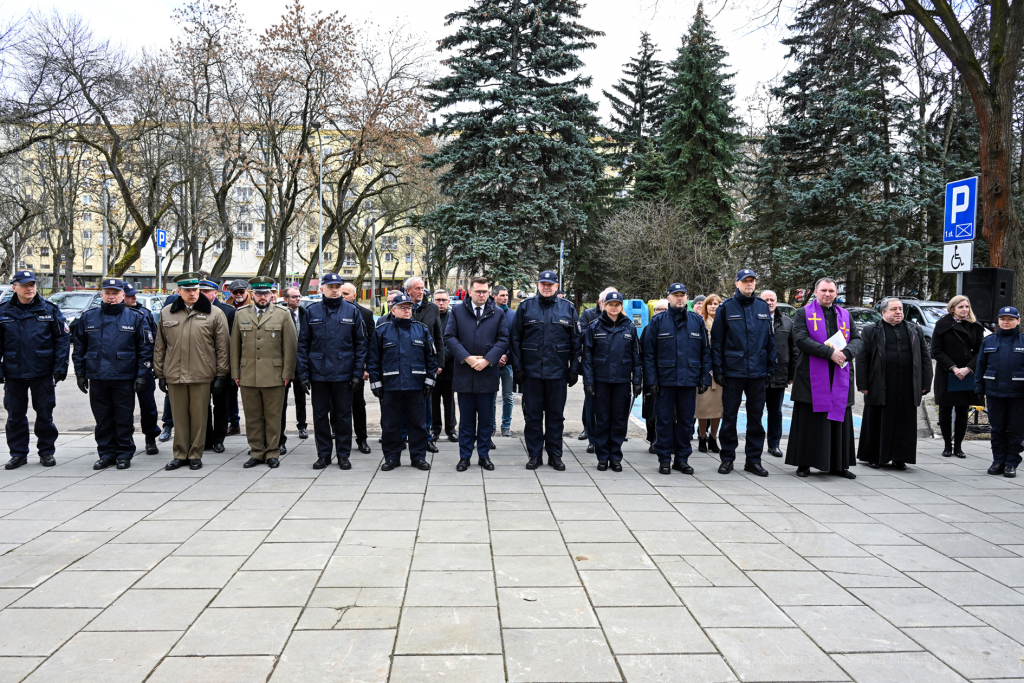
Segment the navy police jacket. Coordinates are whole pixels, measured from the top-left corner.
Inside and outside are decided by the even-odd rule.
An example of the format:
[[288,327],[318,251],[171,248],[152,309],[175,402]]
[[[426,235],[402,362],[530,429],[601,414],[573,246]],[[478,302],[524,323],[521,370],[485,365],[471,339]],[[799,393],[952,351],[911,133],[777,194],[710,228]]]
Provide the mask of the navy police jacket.
[[339,298],[330,301],[339,303],[333,307],[322,300],[311,305],[302,319],[298,343],[298,376],[305,382],[348,382],[354,379],[362,379],[366,363],[367,349],[367,333],[360,310],[352,303]]
[[429,329],[423,324],[415,320],[394,318],[377,326],[369,345],[368,360],[368,371],[372,389],[381,388],[385,391],[408,391],[421,390],[425,385],[434,386],[437,367],[436,352]]
[[[490,299],[483,305],[481,320],[476,319],[473,302],[468,296],[465,301],[451,308],[443,340],[454,358],[453,387],[454,392],[477,393],[492,393],[498,391],[500,379],[499,359],[508,351],[509,339],[504,312]],[[468,356],[483,356],[491,364],[480,372],[463,363]]]
[[639,333],[628,316],[621,314],[614,323],[606,313],[603,313],[582,332],[582,376],[584,386],[592,386],[597,382],[615,384],[630,383],[637,386],[641,385],[643,375],[641,354],[638,339]]
[[772,324],[772,317],[767,303],[753,296],[745,297],[737,290],[732,297],[723,301],[717,310],[711,332],[712,368],[714,372],[721,373],[726,377],[745,378],[761,378],[774,375],[776,359],[776,352]]
[[147,376],[151,369],[154,337],[146,317],[123,303],[115,304],[105,304],[85,311],[75,324],[73,334],[74,350],[72,355],[76,376],[91,379],[114,380],[132,380],[139,376]]
[[579,340],[580,330],[576,310],[571,303],[557,297],[542,297],[538,295],[522,302],[516,312],[511,332],[510,355],[514,372],[521,372],[531,379],[562,380],[579,375]]
[[703,318],[695,313],[679,308],[671,308],[666,312],[655,316],[644,331],[644,377],[648,385],[680,387],[692,387],[711,384],[710,372],[712,359]]
[[0,307],[0,378],[25,379],[67,373],[70,345],[69,329],[64,317],[56,305],[44,300],[38,296],[27,306],[16,303],[16,297]]
[[976,366],[975,377],[975,393],[996,397],[1024,397],[1024,336],[1018,327],[1011,330],[997,329],[995,333],[983,339]]

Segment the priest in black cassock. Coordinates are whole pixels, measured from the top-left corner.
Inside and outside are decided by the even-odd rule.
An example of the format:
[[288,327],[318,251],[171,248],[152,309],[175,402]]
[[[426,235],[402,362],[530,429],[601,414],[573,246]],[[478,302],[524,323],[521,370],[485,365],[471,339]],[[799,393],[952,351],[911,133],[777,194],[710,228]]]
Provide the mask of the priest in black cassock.
[[[851,479],[857,478],[848,468],[856,464],[852,410],[854,399],[854,383],[852,379],[852,362],[861,348],[860,335],[851,321],[849,312],[834,304],[838,293],[835,281],[830,278],[822,278],[815,285],[814,300],[796,312],[792,335],[798,353],[796,369],[791,395],[794,405],[793,415],[785,463],[797,467],[797,476],[807,477],[811,467]],[[828,341],[836,339],[839,332],[846,344],[841,350]]]
[[888,298],[883,305],[882,321],[866,327],[862,333],[862,348],[856,358],[856,386],[865,396],[865,405],[857,458],[875,469],[890,463],[894,469],[905,470],[907,464],[916,464],[917,426],[917,410],[931,385],[933,372],[923,333],[918,325],[904,319],[903,306],[898,299]]

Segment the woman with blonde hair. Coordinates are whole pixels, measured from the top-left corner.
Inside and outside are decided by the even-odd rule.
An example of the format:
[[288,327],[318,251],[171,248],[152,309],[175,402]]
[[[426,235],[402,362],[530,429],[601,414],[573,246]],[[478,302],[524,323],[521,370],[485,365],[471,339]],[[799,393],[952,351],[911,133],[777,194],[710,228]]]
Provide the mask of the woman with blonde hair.
[[[702,394],[697,394],[695,416],[698,421],[699,452],[708,453],[720,453],[717,443],[718,430],[723,412],[722,389],[717,383],[712,382],[709,390]],[[709,335],[718,308],[722,301],[721,297],[716,294],[708,294],[701,309],[701,314],[704,320],[707,332]]]
[[[985,400],[974,392],[974,373],[985,330],[975,319],[969,299],[965,296],[957,295],[951,299],[947,307],[948,315],[944,316],[936,323],[932,338],[931,356],[936,361],[934,377],[934,399],[938,409],[940,430],[944,441],[943,457],[965,458],[962,448],[970,406],[983,404]],[[954,407],[956,412],[955,423],[953,419]]]

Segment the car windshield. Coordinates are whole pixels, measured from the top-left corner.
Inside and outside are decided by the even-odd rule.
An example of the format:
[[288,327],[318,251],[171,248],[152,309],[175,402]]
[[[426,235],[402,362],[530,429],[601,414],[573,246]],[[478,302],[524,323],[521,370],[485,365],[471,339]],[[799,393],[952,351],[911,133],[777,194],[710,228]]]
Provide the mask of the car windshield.
[[948,313],[945,307],[933,306],[929,306],[925,307],[921,307],[928,323],[933,325],[940,319]]
[[66,293],[59,293],[52,296],[49,300],[56,305],[61,310],[81,310],[86,308],[94,298],[95,294],[91,292],[86,292],[78,293],[68,292]]
[[850,313],[855,323],[863,325],[874,323],[882,319],[882,316],[876,311],[868,309],[853,310]]

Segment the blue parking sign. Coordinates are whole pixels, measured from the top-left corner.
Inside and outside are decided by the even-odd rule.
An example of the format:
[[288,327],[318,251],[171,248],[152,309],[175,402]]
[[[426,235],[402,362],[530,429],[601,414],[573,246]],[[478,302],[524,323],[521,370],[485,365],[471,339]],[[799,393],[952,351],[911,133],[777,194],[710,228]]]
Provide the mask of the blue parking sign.
[[944,242],[970,241],[976,238],[976,218],[978,177],[973,177],[948,183],[946,187],[943,238]]
[[161,229],[157,231],[157,244],[158,248],[166,248],[166,241],[167,235],[166,230]]

